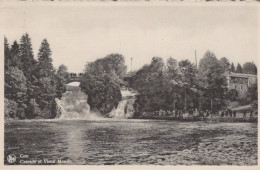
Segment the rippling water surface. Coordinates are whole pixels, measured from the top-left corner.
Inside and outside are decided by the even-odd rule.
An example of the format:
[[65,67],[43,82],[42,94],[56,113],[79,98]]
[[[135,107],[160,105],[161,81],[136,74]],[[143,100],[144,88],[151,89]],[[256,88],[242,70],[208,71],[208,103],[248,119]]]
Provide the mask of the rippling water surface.
[[97,121],[79,120],[30,120],[7,122],[5,124],[5,164],[8,164],[6,160],[7,155],[14,154],[19,159],[15,162],[19,165],[19,161],[24,159],[18,157],[21,153],[30,157],[23,160],[45,159],[45,158],[55,160],[59,159],[66,160],[68,164],[150,164],[171,165],[195,165],[208,164],[221,165],[225,164],[248,165],[257,165],[257,123],[216,123],[194,122],[186,122],[146,120],[123,120],[106,119]]

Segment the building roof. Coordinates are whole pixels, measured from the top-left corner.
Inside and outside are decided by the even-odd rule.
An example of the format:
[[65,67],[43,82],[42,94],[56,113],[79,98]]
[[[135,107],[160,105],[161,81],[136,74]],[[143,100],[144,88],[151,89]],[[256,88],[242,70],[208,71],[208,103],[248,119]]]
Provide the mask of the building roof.
[[225,73],[226,76],[231,76],[240,77],[244,78],[253,77],[257,78],[257,75],[250,74],[238,73],[230,72]]

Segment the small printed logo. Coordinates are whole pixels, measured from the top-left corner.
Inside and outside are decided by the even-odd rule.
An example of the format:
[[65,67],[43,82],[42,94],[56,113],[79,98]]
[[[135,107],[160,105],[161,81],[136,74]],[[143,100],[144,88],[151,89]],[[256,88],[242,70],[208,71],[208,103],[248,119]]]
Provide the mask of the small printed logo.
[[7,156],[7,162],[10,163],[14,163],[16,160],[16,156],[13,154],[11,154]]

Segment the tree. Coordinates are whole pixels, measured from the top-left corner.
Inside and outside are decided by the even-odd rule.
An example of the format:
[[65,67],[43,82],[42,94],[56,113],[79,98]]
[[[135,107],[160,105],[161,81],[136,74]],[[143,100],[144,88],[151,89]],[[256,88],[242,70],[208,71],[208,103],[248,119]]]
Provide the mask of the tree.
[[66,84],[66,79],[60,75],[59,74],[55,74],[57,75],[54,75],[54,79],[56,88],[56,97],[60,99],[61,98],[63,93],[66,91],[66,87],[65,82]]
[[54,101],[55,103],[56,91],[55,79],[48,77],[41,77],[38,81],[36,90],[35,91],[35,100],[37,104],[38,102],[40,110],[42,111],[40,117],[45,118],[53,118],[56,116],[53,112],[52,109]]
[[236,71],[235,68],[233,61],[230,68],[231,73],[232,72],[235,72]]
[[170,56],[167,60],[166,64],[168,69],[173,71],[177,70],[177,60],[171,57]]
[[5,70],[8,70],[10,63],[10,50],[7,38],[5,36],[4,38],[4,56]]
[[[59,75],[55,75],[55,70],[52,63],[52,57],[51,59],[52,52],[49,44],[47,40],[48,39],[43,39],[43,40],[40,46],[38,54],[38,61],[36,70],[35,77],[32,78],[29,85],[30,85],[30,92],[29,92],[31,100],[30,101],[30,110],[34,110],[34,112],[38,112],[38,108],[41,110],[40,115],[36,116],[38,117],[45,118],[52,118],[56,117],[55,107],[55,97],[59,97],[60,98],[65,90],[65,85],[64,87],[65,82],[64,78]],[[34,101],[35,98],[35,103]]]
[[199,74],[201,78],[201,87],[203,87],[203,99],[204,97],[203,103],[204,109],[206,109],[217,110],[217,106],[219,108],[225,104],[225,97],[227,89],[226,86],[226,80],[225,76],[222,75],[223,71],[214,53],[210,51],[207,51],[204,56],[200,61],[199,66]]
[[226,57],[222,57],[219,61],[219,63],[224,73],[225,72],[226,72],[230,70],[230,64],[227,58]]
[[177,68],[178,70],[177,65],[177,60],[171,57],[167,59],[166,63],[167,73],[170,79],[177,79],[178,77],[178,72]]
[[199,65],[199,69],[198,71],[200,75],[205,75],[212,72],[213,71],[221,71],[219,63],[214,53],[208,50],[204,55],[202,59],[200,60]]
[[35,100],[36,99],[30,99],[30,101],[28,105],[28,112],[31,114],[26,116],[28,117],[26,118],[35,118],[37,116],[41,115],[41,111],[38,104]]
[[15,67],[10,67],[8,71],[6,72],[5,77],[5,98],[9,100],[11,100],[17,103],[17,116],[21,117],[19,118],[23,118],[25,117],[25,113],[27,106],[26,104],[28,99],[27,90],[27,83],[26,78],[23,73],[22,71]]
[[63,94],[66,90],[66,88],[65,84],[67,81],[69,77],[68,69],[67,66],[66,67],[63,63],[62,65],[60,65],[57,71],[57,73],[54,77],[56,86],[56,93],[58,98],[61,98],[62,96],[62,92]]
[[131,82],[130,87],[138,91],[139,95],[138,95],[136,100],[134,106],[137,112],[136,111],[135,117],[139,117],[144,112],[148,111],[152,111],[167,110],[167,111],[175,109],[175,105],[176,101],[180,101],[182,96],[181,95],[182,91],[181,87],[177,84],[175,80],[177,73],[175,73],[175,63],[174,65],[175,60],[171,58],[167,60],[167,64],[166,67],[161,57],[153,57],[151,62],[149,65],[145,65],[140,69],[136,73],[133,77],[132,84]]
[[240,64],[241,63],[238,63],[236,69],[236,73],[243,73],[243,70]]
[[12,100],[8,100],[7,98],[4,98],[4,117],[7,118],[16,118],[17,112],[17,104],[16,102]]
[[194,64],[193,64],[188,60],[184,60],[180,61],[178,65],[179,65],[180,70],[183,76],[182,78],[182,82],[188,83],[191,86],[195,85],[195,80],[196,68]]
[[15,67],[10,67],[9,71],[6,73],[5,78],[5,97],[8,99],[16,101],[19,103],[23,102],[25,97],[26,97],[27,88],[26,83],[26,79],[22,71]]
[[[143,67],[139,69],[133,77],[133,80],[131,84],[130,83],[130,87],[137,90],[140,94],[144,94],[144,95],[149,93],[149,89],[151,88],[150,84],[151,85],[150,81],[152,76],[150,75],[152,74],[150,70],[151,70],[150,67],[152,66],[148,65],[144,65]],[[148,87],[150,88],[147,88]]]
[[243,64],[243,72],[246,74],[252,74],[256,75],[257,73],[257,69],[256,65],[252,62],[245,62],[247,63]]
[[51,59],[52,52],[50,48],[50,46],[47,40],[45,39],[44,38],[39,49],[38,56],[37,72],[36,76],[38,81],[34,81],[36,82],[31,85],[36,85],[35,91],[33,96],[37,96],[36,99],[36,103],[38,103],[41,110],[41,115],[39,115],[40,117],[45,118],[53,118],[56,116],[53,110],[54,105],[57,94],[61,97],[60,90],[61,92],[60,88],[58,94],[57,92],[57,84],[61,86],[60,82],[57,81],[57,77],[55,75],[55,71],[52,62],[52,57]]
[[197,90],[194,90],[198,83],[197,82],[197,75],[196,77],[197,70],[195,65],[193,64],[188,60],[183,60],[178,63],[180,69],[182,78],[180,82],[181,82],[184,89],[184,105],[186,110],[189,106],[194,106],[194,105],[196,102],[196,98],[197,96],[195,92]]
[[56,75],[55,73],[55,69],[53,68],[51,56],[51,50],[48,42],[45,38],[42,42],[39,51],[38,56],[39,64],[34,58],[32,48],[31,39],[27,33],[22,36],[19,46],[15,40],[10,50],[8,42],[6,38],[4,42],[5,48],[5,94],[5,118],[33,118],[37,117],[46,118],[52,118],[56,117],[56,113],[55,96],[60,98],[65,89],[65,80],[63,76],[67,77],[67,68],[63,65],[60,69]]
[[36,62],[37,63],[34,58],[32,47],[31,40],[28,34],[27,33],[23,35],[20,41],[20,46],[19,44],[20,49],[20,53],[19,56],[21,63],[21,65],[19,65],[19,69],[22,70],[26,78],[28,79],[34,74],[32,74],[36,66]]
[[113,108],[117,107],[118,103],[121,99],[120,84],[124,84],[123,79],[124,75],[126,74],[126,70],[125,61],[123,56],[119,54],[110,54],[110,55],[92,62],[86,64],[85,69],[84,76],[83,74],[82,81],[80,85],[81,89],[88,95],[88,102],[90,106],[91,110],[93,110],[101,113],[104,115],[108,114]]
[[166,77],[165,71],[165,67],[162,58],[158,57],[153,57],[150,65],[146,65],[136,72],[136,74],[133,78],[134,82],[133,80],[132,88],[136,89],[137,90],[141,93],[146,94],[150,94],[159,93],[160,90],[163,90],[163,86],[165,81],[163,81]]
[[158,73],[164,71],[164,63],[162,58],[160,57],[154,57],[152,58],[151,67],[151,71],[158,72]]
[[120,54],[111,54],[101,59],[96,60],[95,62],[95,66],[98,66],[99,71],[101,71],[101,70],[107,74],[114,70],[118,76],[122,79],[125,76],[127,67],[126,68],[124,56]]
[[11,64],[9,65],[14,66],[18,66],[18,68],[20,64],[21,66],[19,55],[19,46],[17,42],[18,41],[14,41],[13,45],[11,47]]
[[38,71],[39,77],[50,77],[54,74],[54,70],[52,62],[52,57],[51,59],[52,52],[49,45],[48,41],[45,39],[44,39],[41,44],[38,55],[38,65],[37,69]]
[[63,63],[62,65],[60,65],[57,71],[57,73],[60,77],[61,75],[66,81],[69,77],[69,75],[67,65],[66,67]]
[[121,99],[120,85],[113,81],[113,78],[107,74],[95,75],[85,72],[82,78],[84,82],[81,82],[80,86],[83,92],[85,92],[88,96],[88,101],[91,110],[99,112],[103,114],[104,115],[108,114],[112,109],[117,107],[118,103]]

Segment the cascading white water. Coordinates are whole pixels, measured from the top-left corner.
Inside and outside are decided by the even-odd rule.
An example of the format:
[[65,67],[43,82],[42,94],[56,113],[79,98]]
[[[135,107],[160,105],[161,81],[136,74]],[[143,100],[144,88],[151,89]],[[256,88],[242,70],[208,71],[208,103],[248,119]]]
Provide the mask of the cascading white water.
[[75,84],[70,84],[65,88],[68,90],[64,93],[62,95],[61,99],[56,99],[56,101],[57,105],[60,110],[61,113],[59,117],[61,119],[91,119],[89,120],[100,118],[100,115],[97,114],[90,111],[90,107],[87,101],[87,97],[88,98],[86,94],[80,90],[79,83]]
[[132,118],[134,113],[134,108],[133,106],[136,99],[136,92],[129,90],[125,90],[121,89],[122,100],[119,102],[118,106],[109,113],[109,117],[122,119],[127,118]]

